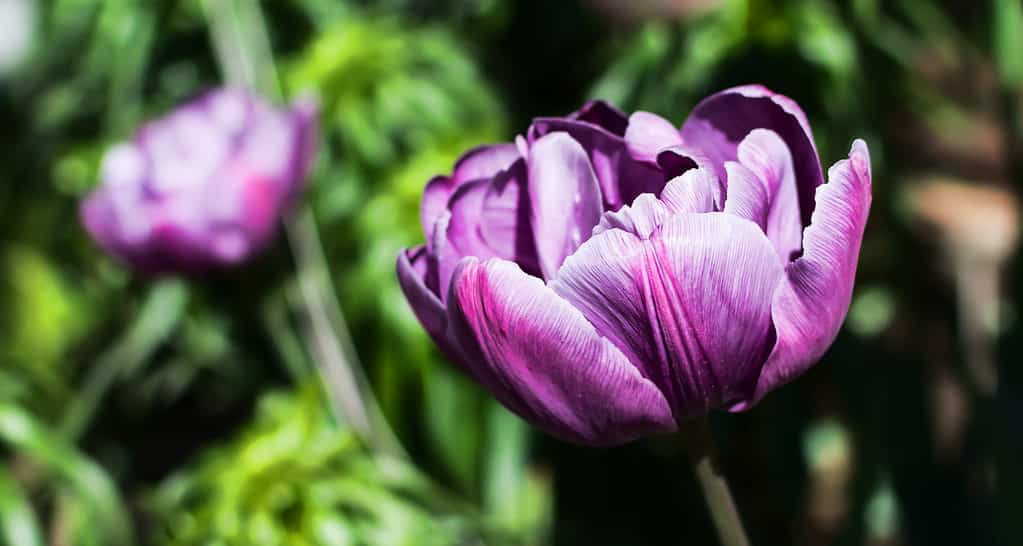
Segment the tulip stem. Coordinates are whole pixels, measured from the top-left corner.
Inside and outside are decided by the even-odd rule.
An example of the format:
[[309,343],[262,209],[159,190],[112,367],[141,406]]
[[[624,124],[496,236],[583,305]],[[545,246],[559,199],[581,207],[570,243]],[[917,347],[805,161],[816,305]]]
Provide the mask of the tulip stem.
[[179,279],[159,281],[152,286],[138,310],[132,322],[117,341],[91,366],[77,397],[73,399],[64,414],[60,426],[60,431],[68,441],[77,441],[91,423],[111,387],[120,379],[141,367],[174,330],[183,316],[188,296],[187,288]]
[[365,379],[361,375],[358,357],[334,292],[314,219],[309,209],[305,208],[285,222],[287,236],[295,258],[300,290],[309,325],[305,333],[316,355],[316,360],[334,410],[341,417],[345,418],[371,447],[394,456],[403,457],[404,452],[381,412]]
[[[303,207],[284,222],[296,269],[302,306],[307,320],[303,335],[312,352],[332,410],[337,418],[346,422],[371,449],[403,458],[404,452],[375,401],[367,381],[361,376],[358,358],[335,294],[315,221],[309,207]],[[227,84],[254,90],[273,100],[281,100],[282,94],[273,63],[271,48],[258,0],[206,0],[204,4],[216,55]]]
[[680,433],[687,447],[695,475],[703,491],[706,502],[722,546],[748,546],[750,545],[726,480],[721,471],[712,435],[705,417],[698,417],[684,422],[680,428]]

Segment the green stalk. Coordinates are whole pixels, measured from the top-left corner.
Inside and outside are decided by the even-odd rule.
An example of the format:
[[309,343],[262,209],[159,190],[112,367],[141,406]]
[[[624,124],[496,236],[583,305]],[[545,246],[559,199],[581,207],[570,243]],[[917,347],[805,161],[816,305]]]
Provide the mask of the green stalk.
[[[363,375],[331,282],[331,278],[312,212],[306,207],[285,220],[287,238],[294,257],[306,326],[302,333],[314,356],[333,411],[337,417],[351,426],[363,441],[375,450],[398,456],[405,456],[402,448],[388,426]],[[275,100],[281,100],[282,94],[273,64],[272,53],[261,11],[256,0],[206,0],[205,5],[213,43],[222,72],[229,85],[251,89]]]
[[715,445],[705,416],[687,420],[680,428],[680,434],[687,446],[694,473],[703,491],[706,502],[722,546],[750,546],[727,482],[719,466]]
[[60,433],[69,441],[76,441],[90,424],[110,388],[119,378],[129,374],[144,364],[158,347],[167,339],[182,317],[187,299],[187,289],[182,281],[176,279],[160,281],[150,288],[133,322],[112,347],[102,354],[91,368],[79,393],[73,400],[65,412],[60,427]]

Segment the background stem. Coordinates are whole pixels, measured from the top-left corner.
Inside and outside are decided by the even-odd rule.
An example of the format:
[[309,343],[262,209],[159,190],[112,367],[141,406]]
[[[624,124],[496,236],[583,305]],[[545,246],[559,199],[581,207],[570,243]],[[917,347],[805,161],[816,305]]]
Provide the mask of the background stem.
[[[357,355],[336,298],[314,217],[308,207],[303,207],[284,221],[288,240],[295,262],[300,294],[307,325],[302,331],[307,344],[311,349],[335,416],[353,428],[360,438],[375,450],[400,457],[404,453],[376,403],[368,384],[361,374]],[[273,64],[272,53],[261,11],[256,0],[207,0],[205,4],[216,55],[228,84],[251,89],[271,99],[282,100],[282,94]]]
[[687,447],[695,475],[703,491],[706,502],[722,546],[749,546],[749,541],[746,535],[728,485],[719,467],[715,446],[705,417],[699,417],[685,421],[680,428],[680,434]]
[[178,279],[168,279],[156,283],[150,288],[133,322],[112,347],[102,354],[90,369],[79,394],[75,397],[64,413],[59,429],[65,438],[72,442],[78,439],[90,424],[110,388],[120,377],[124,377],[145,363],[153,353],[171,334],[183,315],[188,293],[184,283]]

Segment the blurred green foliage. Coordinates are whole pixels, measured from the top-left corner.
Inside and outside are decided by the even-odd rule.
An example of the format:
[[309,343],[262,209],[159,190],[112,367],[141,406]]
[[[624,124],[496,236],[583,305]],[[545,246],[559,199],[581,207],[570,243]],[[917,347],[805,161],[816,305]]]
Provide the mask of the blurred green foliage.
[[[369,457],[350,432],[332,423],[317,390],[306,388],[297,394],[269,393],[262,396],[252,421],[234,442],[206,453],[196,468],[188,468],[168,478],[155,493],[153,503],[159,527],[157,543],[171,545],[212,544],[235,545],[358,545],[465,544],[469,543],[520,544],[484,514],[447,493],[402,460]],[[542,521],[519,522],[533,528]]]
[[[574,449],[535,434],[443,360],[407,307],[393,276],[396,252],[424,240],[417,216],[422,186],[471,146],[511,138],[531,116],[566,113],[588,97],[607,98],[626,110],[647,109],[679,122],[699,99],[726,86],[759,81],[796,99],[807,111],[825,165],[843,157],[853,137],[866,137],[873,157],[875,201],[848,326],[820,366],[752,411],[714,421],[725,461],[756,544],[1018,544],[1023,537],[1011,524],[1021,503],[1018,427],[998,438],[991,400],[977,393],[964,370],[955,295],[937,235],[916,225],[903,195],[913,179],[934,174],[1018,193],[1023,121],[1023,14],[1018,1],[846,0],[725,0],[706,14],[638,23],[603,20],[582,1],[444,0],[267,0],[262,3],[285,96],[316,95],[321,105],[321,144],[307,199],[320,229],[340,304],[382,409],[415,462],[376,458],[329,414],[300,335],[302,324],[290,254],[282,243],[246,269],[201,279],[142,279],[100,254],[75,221],[78,199],[94,185],[101,153],[142,121],[221,81],[210,43],[203,0],[10,0],[34,6],[27,58],[0,64],[0,148],[0,419],[0,544],[206,545],[259,544],[615,544],[710,543],[714,538],[699,495],[671,441],[652,441],[613,450]],[[969,402],[954,457],[936,447],[956,396]],[[821,523],[810,505],[826,485],[844,501],[838,523]],[[1004,326],[1002,362],[1013,362],[1021,354],[1019,320]],[[1005,366],[1004,399],[1018,401],[1018,373]],[[986,476],[998,475],[1004,507],[996,507]]]

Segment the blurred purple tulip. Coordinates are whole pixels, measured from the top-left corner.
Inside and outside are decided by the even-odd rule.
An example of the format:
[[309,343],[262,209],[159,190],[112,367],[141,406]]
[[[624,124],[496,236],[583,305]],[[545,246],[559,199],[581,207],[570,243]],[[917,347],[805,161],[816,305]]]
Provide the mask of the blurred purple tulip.
[[806,116],[794,101],[756,85],[722,91],[701,102],[680,129],[651,113],[639,112],[629,117],[598,101],[567,117],[538,119],[518,142],[478,148],[462,157],[451,176],[435,177],[425,188],[421,215],[427,243],[398,255],[398,278],[411,306],[429,334],[452,360],[514,412],[559,438],[587,444],[617,444],[648,434],[674,432],[680,420],[718,408],[739,411],[751,407],[770,391],[799,376],[820,358],[837,334],[849,305],[860,245],[871,201],[870,157],[863,141],[854,141],[849,157],[830,168],[826,185]]
[[300,102],[288,110],[276,110],[259,98],[237,89],[222,89],[211,92],[142,127],[132,141],[117,144],[106,153],[101,166],[101,184],[84,202],[81,209],[82,221],[93,238],[109,252],[143,273],[195,273],[243,263],[268,243],[283,212],[299,196],[314,154],[317,111],[312,103]]

